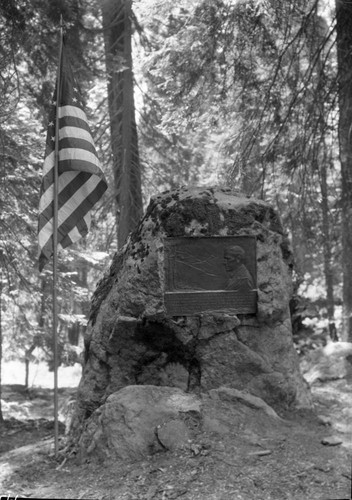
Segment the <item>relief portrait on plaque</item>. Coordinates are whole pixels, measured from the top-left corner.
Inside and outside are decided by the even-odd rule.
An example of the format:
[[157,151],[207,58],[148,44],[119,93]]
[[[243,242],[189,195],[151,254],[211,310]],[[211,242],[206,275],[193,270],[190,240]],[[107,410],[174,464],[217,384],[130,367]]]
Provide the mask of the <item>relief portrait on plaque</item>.
[[229,237],[194,237],[168,238],[164,241],[165,263],[165,288],[164,299],[166,310],[170,315],[197,314],[203,311],[228,311],[236,313],[254,313],[256,309],[256,238],[251,236],[231,236]]
[[227,278],[226,289],[229,290],[240,291],[242,290],[246,292],[255,289],[253,277],[245,265],[245,250],[240,246],[236,245],[225,248],[224,253],[224,264],[228,279]]

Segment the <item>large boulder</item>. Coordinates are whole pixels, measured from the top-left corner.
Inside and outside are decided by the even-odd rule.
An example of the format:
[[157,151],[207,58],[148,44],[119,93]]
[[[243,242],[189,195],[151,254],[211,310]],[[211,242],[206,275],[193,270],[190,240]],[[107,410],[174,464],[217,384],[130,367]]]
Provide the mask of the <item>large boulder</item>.
[[[110,269],[100,282],[93,297],[91,313],[85,341],[85,364],[79,389],[76,422],[84,422],[114,393],[129,385],[149,385],[174,387],[199,394],[224,386],[252,393],[277,409],[293,406],[311,406],[309,391],[300,373],[297,354],[293,346],[289,305],[292,292],[291,278],[292,258],[289,244],[278,215],[272,207],[264,201],[245,197],[225,189],[182,188],[153,197],[143,219],[122,250],[114,256]],[[203,295],[208,297],[206,308],[200,312],[194,305],[194,312],[175,315],[166,306],[169,266],[166,262],[170,248],[169,241],[183,242],[174,238],[196,238],[206,248],[210,245],[224,245],[224,237],[249,238],[253,245],[249,247],[248,263],[252,276],[246,282],[256,282],[255,291],[250,290],[250,308],[237,311],[227,304],[222,308],[219,300],[212,311],[211,282]],[[220,295],[225,299],[239,292],[220,291]],[[197,295],[197,273],[192,275]],[[219,269],[219,276],[226,271]],[[253,311],[253,296],[256,305]]]
[[177,388],[150,386],[128,386],[107,397],[107,401],[92,414],[79,441],[80,457],[82,461],[90,456],[102,460],[112,457],[135,460],[164,449],[188,448],[191,440],[191,433],[186,423],[189,418],[200,420],[201,403],[195,394],[188,394]]
[[200,397],[192,393],[186,393],[180,389],[172,387],[143,385],[136,386],[130,385],[110,395],[104,404],[97,408],[86,422],[78,444],[78,449],[80,462],[113,460],[136,461],[162,451],[184,451],[195,454],[204,453],[222,438],[238,446],[249,438],[252,443],[260,446],[260,440],[274,437],[289,424],[278,416],[275,411],[260,398],[235,389],[224,387],[212,390]]

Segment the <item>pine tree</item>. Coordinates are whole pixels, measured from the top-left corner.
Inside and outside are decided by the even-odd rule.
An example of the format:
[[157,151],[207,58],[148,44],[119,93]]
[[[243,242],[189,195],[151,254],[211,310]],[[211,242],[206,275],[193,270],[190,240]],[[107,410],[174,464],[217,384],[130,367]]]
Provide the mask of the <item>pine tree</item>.
[[336,30],[339,85],[339,136],[341,171],[341,178],[342,242],[343,280],[343,303],[344,337],[346,341],[352,342],[352,170],[351,166],[352,158],[352,142],[351,137],[352,115],[352,5],[349,1],[343,0],[336,0]]
[[108,96],[110,120],[111,146],[113,162],[118,239],[119,249],[123,246],[129,233],[135,228],[142,213],[141,173],[139,155],[137,131],[136,127],[133,85],[131,34],[132,27],[131,22],[132,17],[131,0],[105,0],[102,5],[102,9],[107,72],[108,78]]

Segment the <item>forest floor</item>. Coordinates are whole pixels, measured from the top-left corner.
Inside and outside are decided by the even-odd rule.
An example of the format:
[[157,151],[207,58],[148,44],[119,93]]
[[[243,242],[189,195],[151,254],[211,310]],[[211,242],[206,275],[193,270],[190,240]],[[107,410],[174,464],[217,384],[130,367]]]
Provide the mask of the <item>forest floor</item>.
[[[299,411],[281,414],[286,423],[282,425],[273,420],[269,429],[267,424],[264,432],[261,412],[256,412],[242,435],[222,436],[218,434],[209,434],[201,436],[202,445],[184,451],[159,453],[137,462],[116,461],[103,464],[87,463],[79,465],[74,457],[67,458],[61,452],[56,460],[53,452],[52,389],[34,388],[29,396],[20,385],[4,385],[2,397],[5,403],[5,423],[0,429],[0,496],[47,498],[118,500],[168,500],[172,499],[193,500],[351,500],[352,406],[350,390],[352,381],[345,378],[321,382],[316,380],[312,386],[315,412]],[[72,397],[75,389],[67,388],[59,391],[60,409]],[[324,438],[334,437],[330,444],[323,444]],[[64,425],[60,425],[60,431],[64,434]]]

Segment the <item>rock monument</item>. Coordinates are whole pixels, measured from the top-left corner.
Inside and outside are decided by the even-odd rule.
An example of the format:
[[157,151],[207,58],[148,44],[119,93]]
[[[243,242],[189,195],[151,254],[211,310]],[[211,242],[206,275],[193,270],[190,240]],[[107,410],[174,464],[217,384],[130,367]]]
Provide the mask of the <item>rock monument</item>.
[[299,370],[298,358],[293,345],[289,305],[292,292],[291,279],[292,257],[289,244],[277,213],[266,202],[237,194],[228,189],[182,188],[153,197],[141,222],[122,250],[114,256],[110,269],[99,283],[93,297],[91,312],[85,343],[85,363],[78,393],[76,429],[89,428],[90,422],[97,422],[97,415],[105,415],[111,400],[121,400],[115,394],[129,386],[168,387],[199,398],[222,386],[251,394],[277,410],[297,406],[310,406],[309,392]]

